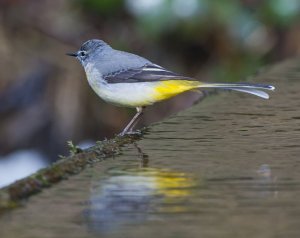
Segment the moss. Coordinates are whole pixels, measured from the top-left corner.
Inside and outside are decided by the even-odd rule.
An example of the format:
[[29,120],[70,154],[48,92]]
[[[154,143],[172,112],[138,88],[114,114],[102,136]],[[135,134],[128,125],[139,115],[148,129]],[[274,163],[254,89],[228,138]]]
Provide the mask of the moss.
[[70,141],[68,143],[70,150],[70,157],[59,156],[60,159],[55,163],[45,168],[30,176],[16,182],[4,188],[0,189],[0,214],[6,211],[19,206],[23,200],[33,195],[38,193],[44,189],[49,187],[71,176],[80,172],[88,165],[99,162],[107,158],[109,158],[119,154],[122,146],[133,143],[141,138],[143,134],[141,131],[140,133],[131,135],[121,136],[117,136],[110,140],[98,141],[95,146],[85,150],[82,150],[76,146]]
[[68,141],[67,144],[69,148],[70,154],[71,155],[73,155],[83,152],[83,150],[75,145],[74,145],[72,141]]

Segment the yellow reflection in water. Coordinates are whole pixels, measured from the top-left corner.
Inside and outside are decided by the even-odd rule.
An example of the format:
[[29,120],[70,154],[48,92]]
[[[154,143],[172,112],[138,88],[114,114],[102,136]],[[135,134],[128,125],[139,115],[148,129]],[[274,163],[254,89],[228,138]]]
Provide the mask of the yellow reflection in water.
[[[152,170],[151,174],[155,179],[155,193],[163,195],[163,200],[160,206],[156,208],[161,212],[177,213],[186,211],[185,203],[182,201],[186,198],[192,193],[192,189],[195,185],[195,180],[191,177],[186,174],[177,172],[170,171],[166,171],[155,169],[149,169]],[[149,170],[144,174],[148,176]],[[169,206],[163,206],[168,205]]]
[[130,176],[139,176],[152,179],[148,180],[144,180],[149,182],[149,186],[153,189],[152,193],[162,195],[166,198],[182,198],[187,196],[191,194],[192,190],[191,189],[195,184],[195,180],[190,176],[184,173],[165,170],[153,168],[146,168],[138,171],[131,170]]

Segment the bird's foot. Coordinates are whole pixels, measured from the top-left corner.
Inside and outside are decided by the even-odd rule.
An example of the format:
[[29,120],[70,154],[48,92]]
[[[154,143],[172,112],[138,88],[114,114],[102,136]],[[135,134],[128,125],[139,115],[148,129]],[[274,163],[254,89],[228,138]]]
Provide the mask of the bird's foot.
[[143,134],[141,130],[138,130],[134,131],[122,132],[119,134],[117,135],[122,137],[125,136],[142,136],[142,134]]

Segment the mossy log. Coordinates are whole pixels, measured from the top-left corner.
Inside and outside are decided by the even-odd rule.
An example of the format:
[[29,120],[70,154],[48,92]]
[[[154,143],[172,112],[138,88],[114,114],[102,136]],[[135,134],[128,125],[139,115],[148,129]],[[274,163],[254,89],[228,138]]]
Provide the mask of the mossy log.
[[78,173],[88,166],[105,159],[117,155],[120,151],[122,146],[133,143],[142,137],[142,133],[140,134],[128,135],[123,137],[119,136],[109,140],[100,141],[94,146],[86,150],[82,150],[77,147],[69,143],[71,156],[65,157],[61,157],[61,159],[46,168],[42,169],[34,174],[18,181],[0,190],[0,214],[5,211],[19,206],[23,200],[62,180],[66,179],[70,176]]

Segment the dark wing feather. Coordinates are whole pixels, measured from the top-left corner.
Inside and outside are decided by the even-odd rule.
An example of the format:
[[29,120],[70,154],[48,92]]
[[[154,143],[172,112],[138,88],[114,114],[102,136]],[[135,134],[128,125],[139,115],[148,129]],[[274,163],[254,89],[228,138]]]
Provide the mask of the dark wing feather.
[[142,67],[138,68],[134,68],[125,70],[121,70],[107,75],[104,75],[104,79],[105,79],[107,83],[125,83],[146,82],[153,82],[157,81],[174,80],[197,80],[195,79],[183,76],[167,70],[157,65],[153,64],[147,64]]

